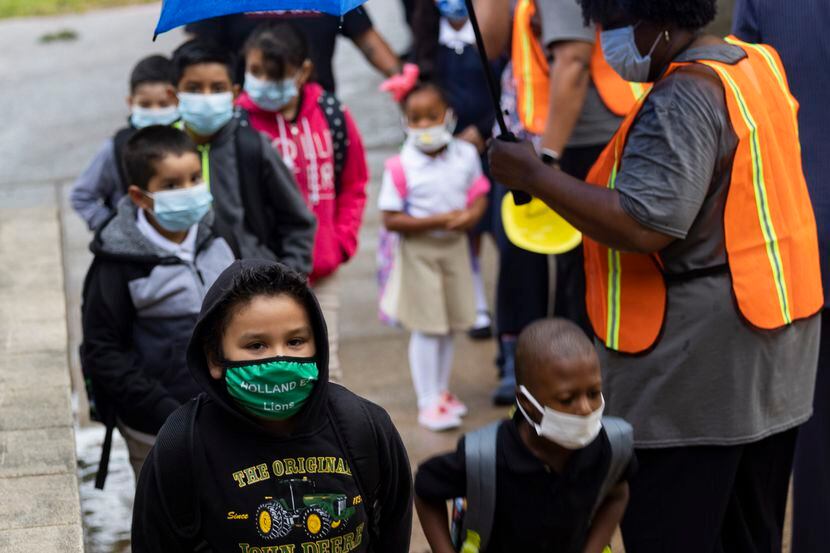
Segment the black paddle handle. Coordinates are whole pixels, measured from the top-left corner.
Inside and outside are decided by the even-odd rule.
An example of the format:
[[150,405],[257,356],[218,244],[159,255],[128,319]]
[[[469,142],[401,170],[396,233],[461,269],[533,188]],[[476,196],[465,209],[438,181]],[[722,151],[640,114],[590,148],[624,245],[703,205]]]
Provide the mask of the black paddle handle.
[[[477,18],[474,5],[473,0],[465,0],[470,21],[473,27],[478,50],[482,63],[493,105],[500,134],[497,139],[509,142],[518,142],[517,137],[511,133],[507,127],[501,107],[498,84],[490,66],[483,38]],[[518,191],[511,191],[516,205],[523,205],[531,202],[531,195],[524,192]]]

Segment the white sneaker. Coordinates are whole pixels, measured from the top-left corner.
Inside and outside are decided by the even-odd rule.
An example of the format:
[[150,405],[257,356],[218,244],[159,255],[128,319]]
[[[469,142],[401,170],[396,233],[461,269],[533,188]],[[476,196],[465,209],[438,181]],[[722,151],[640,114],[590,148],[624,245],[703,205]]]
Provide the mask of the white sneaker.
[[445,406],[448,412],[459,417],[465,417],[468,413],[468,409],[466,405],[458,399],[458,397],[448,391],[442,394],[441,399],[441,404]]
[[432,431],[439,432],[454,429],[460,427],[462,422],[459,416],[450,412],[444,404],[440,403],[427,408],[419,410],[418,423],[422,426]]

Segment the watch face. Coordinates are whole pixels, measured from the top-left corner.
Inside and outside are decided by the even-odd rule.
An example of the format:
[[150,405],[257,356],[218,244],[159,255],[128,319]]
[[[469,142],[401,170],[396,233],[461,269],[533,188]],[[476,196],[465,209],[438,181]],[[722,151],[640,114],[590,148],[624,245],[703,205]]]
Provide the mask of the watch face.
[[544,164],[551,166],[560,164],[559,163],[559,159],[547,153],[542,153],[540,157]]

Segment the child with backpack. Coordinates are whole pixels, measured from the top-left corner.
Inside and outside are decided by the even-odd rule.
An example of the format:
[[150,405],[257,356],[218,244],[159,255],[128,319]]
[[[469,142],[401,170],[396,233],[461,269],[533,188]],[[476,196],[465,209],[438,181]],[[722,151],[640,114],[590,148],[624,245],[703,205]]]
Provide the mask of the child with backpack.
[[247,113],[251,126],[267,136],[285,163],[292,169],[298,187],[317,220],[317,226],[310,279],[328,324],[329,338],[329,370],[332,381],[341,381],[342,373],[338,353],[338,317],[339,305],[337,269],[355,254],[366,200],[366,188],[369,177],[361,136],[351,116],[333,95],[311,80],[314,70],[305,36],[290,23],[266,23],[255,30],[245,45],[246,69],[244,90],[236,102]]
[[[591,342],[578,326],[564,319],[546,319],[531,324],[519,335],[516,356],[517,387],[516,392],[517,411],[511,420],[502,421],[466,435],[460,440],[456,452],[431,458],[419,467],[415,483],[417,511],[425,533],[434,553],[466,552],[503,553],[527,550],[542,553],[600,553],[606,549],[623,515],[628,501],[628,482],[635,468],[632,428],[623,420],[602,416],[604,408],[599,360]],[[447,520],[446,500],[466,497],[466,510],[460,518],[460,529],[453,542]]]
[[213,43],[195,39],[182,44],[173,54],[174,78],[177,85],[180,111],[185,129],[197,144],[206,181],[215,199],[214,208],[218,224],[241,259],[256,258],[279,261],[307,275],[311,270],[311,256],[315,230],[315,221],[296,186],[293,176],[271,146],[270,141],[251,127],[247,120],[234,111],[234,100],[240,90],[233,83],[233,58]]
[[74,183],[70,192],[70,204],[87,224],[90,230],[96,230],[114,214],[119,200],[126,194],[127,186],[122,164],[122,151],[128,139],[139,129],[152,125],[170,125],[179,119],[171,61],[163,55],[153,55],[140,60],[133,69],[130,76],[130,93],[127,98],[130,113],[127,126],[120,129],[102,145],[90,164]]
[[409,363],[418,402],[418,423],[435,432],[458,427],[467,408],[448,390],[453,359],[453,331],[466,331],[474,323],[476,314],[469,246],[466,233],[476,224],[486,210],[489,182],[482,172],[477,149],[469,143],[453,138],[454,117],[441,90],[435,84],[423,83],[416,86],[404,99],[402,105],[407,127],[407,139],[399,156],[388,161],[379,198],[385,229],[401,234],[393,267],[381,299],[381,311],[410,330]]
[[172,412],[199,392],[185,365],[185,348],[206,290],[221,272],[235,260],[229,245],[214,232],[210,193],[204,183],[197,148],[186,134],[169,126],[150,126],[136,132],[124,147],[124,165],[129,194],[118,203],[116,215],[100,228],[91,246],[94,257],[83,288],[81,360],[97,418],[107,426],[107,436],[96,483],[102,489],[106,475],[112,431],[116,425],[126,441],[130,459],[136,478],[161,426]]
[[237,261],[222,274],[208,292],[188,350],[188,366],[204,393],[177,411],[165,424],[142,472],[135,499],[131,550],[136,553],[179,551],[281,551],[310,552],[333,551],[401,553],[409,552],[412,510],[411,471],[405,448],[387,413],[382,408],[329,381],[326,323],[305,277],[278,264],[257,260]]

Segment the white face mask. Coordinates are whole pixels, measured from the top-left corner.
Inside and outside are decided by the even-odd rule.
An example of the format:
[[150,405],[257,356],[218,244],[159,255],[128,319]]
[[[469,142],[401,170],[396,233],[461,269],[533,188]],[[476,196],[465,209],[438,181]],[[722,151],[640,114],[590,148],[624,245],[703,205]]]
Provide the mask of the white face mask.
[[636,44],[634,32],[637,25],[629,26],[601,32],[601,42],[603,54],[609,65],[625,80],[631,82],[648,82],[652,55],[664,33],[660,33],[646,56],[641,55]]
[[433,153],[438,151],[447,146],[453,139],[453,133],[455,128],[456,122],[454,115],[451,110],[448,110],[442,124],[427,128],[407,128],[407,141],[422,152],[427,153]]
[[517,401],[518,408],[528,422],[538,435],[556,443],[567,449],[575,450],[583,448],[593,442],[599,434],[602,427],[602,417],[605,405],[604,398],[600,407],[590,415],[584,416],[579,416],[563,413],[547,407],[543,407],[529,392],[524,386],[520,384],[519,388],[521,393],[542,415],[541,424],[534,422],[522,407],[521,403]]

